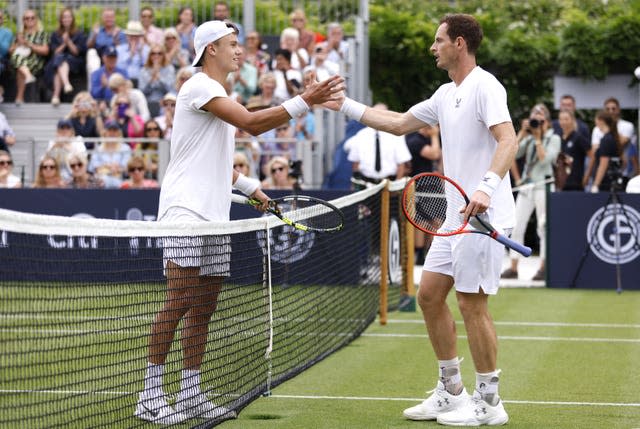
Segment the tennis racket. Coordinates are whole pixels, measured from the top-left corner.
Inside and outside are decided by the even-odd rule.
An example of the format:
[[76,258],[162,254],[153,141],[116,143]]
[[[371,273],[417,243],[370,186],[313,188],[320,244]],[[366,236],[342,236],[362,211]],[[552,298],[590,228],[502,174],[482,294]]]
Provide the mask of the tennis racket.
[[[482,214],[476,215],[465,221],[464,214],[459,210],[469,204],[469,199],[461,187],[451,179],[436,173],[422,173],[413,177],[404,188],[402,202],[403,211],[410,223],[420,230],[431,235],[440,236],[450,236],[465,233],[478,233],[486,235],[496,240],[505,246],[518,252],[527,257],[533,253],[531,249],[497,232]],[[469,224],[473,227],[468,229]]]
[[[334,232],[342,229],[344,222],[344,215],[341,210],[328,202],[317,198],[301,195],[291,195],[270,200],[266,211],[276,216],[283,222],[288,225],[301,231],[320,232]],[[237,203],[246,204],[256,207],[262,204],[259,200],[250,198],[232,193],[232,201]]]

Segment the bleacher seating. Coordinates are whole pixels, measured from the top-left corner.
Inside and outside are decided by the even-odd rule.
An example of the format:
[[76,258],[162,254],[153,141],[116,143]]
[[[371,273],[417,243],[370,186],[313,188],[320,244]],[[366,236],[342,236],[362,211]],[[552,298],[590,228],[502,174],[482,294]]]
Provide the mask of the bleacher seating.
[[10,149],[14,160],[14,174],[19,176],[23,174],[26,180],[30,182],[40,157],[45,153],[48,142],[55,134],[58,120],[67,115],[72,106],[67,102],[55,107],[48,103],[26,103],[18,107],[13,103],[1,103],[0,110],[5,115],[16,136],[17,143]]

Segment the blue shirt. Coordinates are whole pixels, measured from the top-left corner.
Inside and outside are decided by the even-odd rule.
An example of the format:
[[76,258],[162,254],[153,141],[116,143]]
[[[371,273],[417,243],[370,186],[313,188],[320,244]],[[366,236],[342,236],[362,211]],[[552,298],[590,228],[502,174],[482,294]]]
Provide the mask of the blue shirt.
[[9,29],[5,28],[0,28],[0,57],[4,58],[8,55],[8,51],[13,39],[13,34]]
[[106,74],[108,78],[112,73],[118,73],[122,74],[126,78],[128,78],[128,74],[127,71],[116,66],[113,72],[108,74],[104,66],[102,66],[91,74],[91,94],[93,98],[99,101],[104,100],[110,102],[113,94],[111,90],[108,86],[102,88],[101,77]]
[[102,56],[103,51],[106,47],[111,46],[117,46],[122,44],[126,44],[127,41],[126,36],[122,30],[119,31],[115,37],[113,37],[105,31],[104,27],[100,27],[95,39],[95,48],[100,56]]

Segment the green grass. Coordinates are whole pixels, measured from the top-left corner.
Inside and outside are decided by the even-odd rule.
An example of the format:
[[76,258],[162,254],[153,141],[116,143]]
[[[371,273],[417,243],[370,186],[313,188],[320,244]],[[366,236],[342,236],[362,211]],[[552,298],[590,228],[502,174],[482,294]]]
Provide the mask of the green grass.
[[[619,295],[612,290],[503,289],[490,303],[499,338],[499,367],[503,370],[500,391],[510,416],[509,428],[534,428],[627,429],[640,428],[640,292],[626,291]],[[436,422],[413,422],[403,419],[401,410],[418,402],[435,386],[437,367],[419,312],[391,312],[387,326],[372,324],[360,338],[301,374],[273,389],[272,396],[260,398],[241,411],[238,419],[223,423],[220,427],[226,429],[306,429],[437,428]],[[121,396],[108,397],[109,403],[100,405],[106,413],[67,427],[88,427],[101,424],[107,427],[150,427],[131,417],[144,369],[148,321],[133,318],[109,322],[111,328],[136,331],[135,335],[110,335],[105,338],[112,342],[90,346],[92,354],[113,353],[100,359],[111,366],[102,382],[82,384],[85,371],[64,375],[64,381],[90,391],[110,385],[109,377],[120,377]],[[3,343],[0,358],[6,365],[0,369],[0,388],[8,390],[37,388],[31,377],[58,385],[67,365],[64,359],[73,359],[74,370],[94,365],[68,353],[47,353],[49,362],[42,368],[19,366],[24,380],[6,385],[8,354],[33,348],[38,332],[24,336],[25,342],[16,341],[15,333],[1,332],[0,339]],[[45,414],[51,401],[62,400],[62,394],[0,393],[0,403],[5,415],[0,417],[0,428],[17,427],[2,424],[3,417],[20,417],[27,402]],[[51,291],[33,291],[38,300],[0,300],[0,312],[33,312],[37,308],[55,310],[55,300],[43,300]],[[322,295],[301,304],[300,317],[316,311],[317,302],[338,306],[345,300],[338,287],[317,290]],[[462,365],[463,381],[472,389],[475,377],[463,326],[458,322],[459,355],[466,358]],[[161,296],[151,302],[137,299],[131,294],[131,308],[123,309],[121,314],[146,314],[150,319],[161,301]],[[79,326],[72,322],[49,321],[50,326],[62,329],[106,329],[93,321]],[[280,351],[277,343],[274,352],[280,361],[295,352],[293,343],[283,341]],[[75,315],[96,314],[99,307],[88,299],[77,302],[83,309]],[[38,427],[65,426],[66,414],[38,422]],[[103,291],[97,289],[88,293],[106,307],[115,307]],[[92,404],[97,394],[83,394],[74,399],[76,405]],[[177,390],[177,373],[164,378],[170,390]],[[170,358],[177,370],[180,354],[176,344]],[[230,319],[222,323],[225,330],[237,328],[237,321]],[[456,320],[461,320],[453,295],[450,301]],[[285,299],[292,289],[284,289],[275,298]],[[67,289],[62,296],[73,297],[76,291]],[[13,320],[17,328],[23,329],[26,323]],[[287,325],[296,328],[296,320],[286,320]],[[236,362],[227,362],[239,370],[243,367]],[[263,301],[262,293],[256,293],[256,301]],[[13,327],[8,321],[3,321],[3,328]],[[19,296],[15,290],[4,297]],[[74,346],[85,338],[74,338]],[[130,362],[124,367],[118,367],[120,362]]]

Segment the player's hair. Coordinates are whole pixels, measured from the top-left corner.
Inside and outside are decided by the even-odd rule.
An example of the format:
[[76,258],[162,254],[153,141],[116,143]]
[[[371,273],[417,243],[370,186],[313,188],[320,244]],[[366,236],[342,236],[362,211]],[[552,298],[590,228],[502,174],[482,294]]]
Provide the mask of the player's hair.
[[479,47],[483,37],[483,33],[480,25],[476,19],[472,16],[467,14],[447,14],[440,20],[440,24],[447,23],[447,34],[452,41],[461,36],[465,41],[467,45],[467,49],[470,54],[475,54]]
[[610,132],[614,138],[617,144],[617,150],[619,156],[622,152],[622,146],[617,128],[617,124],[612,114],[605,110],[599,110],[596,114],[595,118],[603,121],[608,127]]

